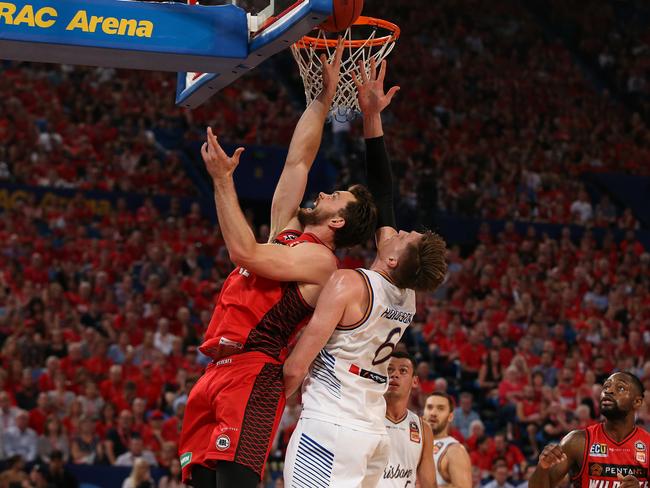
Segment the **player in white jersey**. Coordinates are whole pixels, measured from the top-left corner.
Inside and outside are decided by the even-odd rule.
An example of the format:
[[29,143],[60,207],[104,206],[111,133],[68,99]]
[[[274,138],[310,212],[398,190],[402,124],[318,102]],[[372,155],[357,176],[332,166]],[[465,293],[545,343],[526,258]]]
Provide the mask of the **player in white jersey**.
[[453,398],[445,393],[435,392],[426,399],[423,418],[431,426],[433,433],[433,454],[436,471],[437,484],[438,488],[472,488],[472,472],[470,458],[465,447],[449,434],[449,429],[453,420]]
[[436,488],[436,476],[433,458],[433,436],[431,427],[416,414],[407,408],[412,388],[418,384],[418,378],[415,373],[415,364],[413,358],[407,353],[397,351],[392,354],[388,366],[389,386],[384,396],[386,401],[386,409],[385,424],[390,441],[390,450],[389,461],[376,488],[415,488],[417,482],[418,488]]
[[375,487],[388,460],[389,443],[384,424],[388,361],[396,345],[415,314],[415,290],[433,290],[443,282],[446,272],[445,243],[439,236],[430,232],[425,233],[396,231],[392,197],[392,174],[384,145],[380,114],[396,91],[396,86],[385,95],[383,90],[384,62],[378,77],[373,64],[370,80],[362,70],[363,83],[358,83],[360,105],[364,115],[364,135],[366,139],[367,159],[373,161],[373,171],[368,176],[368,186],[376,200],[378,212],[377,256],[370,269],[340,270],[334,273],[321,293],[314,314],[284,366],[285,391],[288,397],[298,388],[309,370],[303,385],[303,412],[289,444],[285,461],[285,484],[290,487],[329,487],[344,488]]

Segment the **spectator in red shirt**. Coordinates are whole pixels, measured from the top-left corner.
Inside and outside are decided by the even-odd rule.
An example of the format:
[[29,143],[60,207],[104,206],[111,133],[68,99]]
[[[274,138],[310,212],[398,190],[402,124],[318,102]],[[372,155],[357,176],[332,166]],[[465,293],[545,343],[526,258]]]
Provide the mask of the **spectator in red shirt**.
[[113,402],[121,395],[123,387],[123,377],[122,366],[117,364],[110,367],[109,372],[109,378],[103,381],[100,385],[100,391],[101,395],[106,401]]
[[525,472],[527,466],[527,462],[520,449],[513,444],[507,441],[504,433],[497,433],[494,438],[494,451],[495,457],[503,457],[506,461],[509,470],[512,471],[517,465],[518,472],[521,473]]
[[163,438],[167,441],[173,442],[177,444],[180,437],[180,433],[182,425],[182,422],[185,410],[185,402],[179,402],[176,406],[174,416],[171,417],[164,422],[162,432]]
[[36,408],[29,411],[29,427],[33,429],[38,435],[43,435],[46,420],[51,411],[51,402],[47,393],[42,392],[38,395]]
[[60,361],[58,357],[54,356],[49,356],[46,361],[46,368],[39,377],[38,382],[38,387],[41,392],[46,392],[54,389],[54,379],[56,375],[60,370]]
[[468,338],[468,342],[459,349],[459,358],[461,362],[461,381],[466,389],[474,391],[477,386],[477,382],[479,375],[479,371],[482,365],[484,357],[487,351],[484,345],[480,341],[479,333],[473,329],[469,333]]

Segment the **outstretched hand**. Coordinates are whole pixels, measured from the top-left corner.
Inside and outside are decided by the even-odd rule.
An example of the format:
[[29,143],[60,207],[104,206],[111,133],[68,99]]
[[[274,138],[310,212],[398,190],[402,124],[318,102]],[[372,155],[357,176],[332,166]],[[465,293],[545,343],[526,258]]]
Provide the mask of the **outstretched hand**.
[[201,152],[206,168],[208,172],[214,181],[232,176],[239,163],[240,155],[245,149],[242,147],[237,148],[232,156],[228,156],[218,142],[216,135],[213,134],[211,127],[207,127],[207,142],[202,145]]
[[324,94],[330,98],[334,97],[340,77],[340,71],[341,61],[344,49],[344,42],[342,38],[339,38],[337,46],[332,59],[329,63],[325,54],[321,54],[320,59],[322,66],[323,90]]
[[370,61],[370,76],[368,78],[363,61],[359,61],[359,70],[361,82],[356,73],[352,71],[352,77],[357,90],[357,96],[360,109],[364,115],[375,114],[381,113],[390,103],[394,95],[400,90],[400,86],[394,86],[389,89],[387,93],[384,93],[384,80],[386,72],[386,60],[382,60],[378,76],[374,57]]

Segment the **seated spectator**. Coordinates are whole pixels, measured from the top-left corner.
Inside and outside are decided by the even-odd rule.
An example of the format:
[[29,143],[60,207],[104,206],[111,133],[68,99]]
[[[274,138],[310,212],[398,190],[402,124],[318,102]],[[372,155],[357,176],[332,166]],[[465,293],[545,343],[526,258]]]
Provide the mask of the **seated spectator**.
[[76,488],[80,485],[74,475],[65,468],[64,454],[60,451],[55,450],[51,452],[46,478],[49,484],[58,488]]
[[540,400],[535,398],[535,391],[531,385],[527,385],[524,389],[523,394],[523,398],[517,401],[516,408],[517,419],[521,428],[525,430],[533,452],[532,457],[536,458],[539,454],[539,447],[537,443],[537,433],[541,427],[545,416],[544,406]]
[[105,448],[107,456],[111,463],[111,464],[115,464],[117,458],[128,451],[131,437],[138,434],[132,429],[133,423],[133,414],[128,410],[122,410],[119,415],[116,427],[111,429],[106,433]]
[[33,429],[38,435],[42,435],[44,431],[46,420],[51,411],[51,403],[48,394],[42,391],[37,398],[37,407],[29,411],[29,427]]
[[138,434],[134,433],[130,439],[128,451],[118,456],[114,464],[117,466],[133,466],[136,459],[142,458],[147,462],[149,466],[156,466],[157,462],[154,454],[150,451],[145,449],[142,437]]
[[468,392],[462,392],[459,397],[459,406],[454,409],[453,426],[460,431],[460,432],[466,440],[470,435],[470,424],[478,419],[480,422],[480,416],[473,408],[473,395]]
[[515,488],[512,484],[507,481],[510,475],[510,470],[507,466],[503,464],[499,458],[495,459],[492,471],[493,480],[484,485],[484,488]]
[[6,430],[4,434],[4,445],[5,455],[10,457],[18,454],[25,462],[30,463],[35,462],[37,455],[38,437],[34,430],[28,427],[29,417],[27,411],[21,410],[16,417],[16,425]]
[[63,461],[66,462],[69,458],[69,447],[68,438],[62,423],[55,414],[51,414],[47,419],[44,432],[38,439],[38,456],[41,461],[49,464],[51,455],[55,451],[59,453],[63,456]]
[[169,467],[169,474],[162,477],[158,484],[158,488],[185,488],[186,485],[183,484],[181,480],[181,467],[180,462],[177,457],[171,461],[171,465]]
[[499,433],[494,436],[494,450],[496,458],[503,458],[506,462],[508,471],[512,472],[516,465],[519,473],[523,473],[527,466],[527,461],[519,448],[506,440],[506,436],[502,433]]
[[172,464],[174,460],[178,460],[178,448],[176,444],[169,441],[164,441],[157,457],[158,465],[161,468],[165,469],[169,469]]
[[484,397],[498,398],[498,388],[503,378],[503,367],[500,358],[499,349],[492,347],[488,352],[483,359],[479,372],[478,383]]
[[15,394],[16,403],[18,407],[27,411],[28,411],[36,407],[37,403],[37,398],[39,393],[38,386],[34,380],[33,373],[31,369],[28,368],[23,370],[20,384]]
[[84,415],[88,416],[93,419],[99,419],[103,407],[106,401],[100,396],[100,393],[96,383],[91,380],[87,380],[84,386],[83,394],[79,395],[77,398],[81,404]]
[[477,467],[480,471],[480,479],[484,479],[490,476],[492,468],[492,463],[495,456],[492,439],[484,435],[475,440],[476,449],[471,452],[470,455],[471,463],[473,467]]
[[16,426],[16,418],[20,410],[18,407],[11,405],[11,398],[8,392],[4,391],[0,391],[0,426],[1,430],[6,432],[10,428]]
[[518,369],[514,366],[509,366],[505,372],[505,376],[499,385],[499,398],[501,406],[510,405],[516,405],[516,402],[523,398],[523,391],[527,381],[520,376]]
[[122,488],[154,488],[154,481],[151,475],[150,467],[143,458],[139,458],[134,461],[132,470],[130,476],[126,478],[122,485]]
[[99,437],[95,432],[95,425],[93,419],[87,416],[80,418],[80,428],[76,435],[73,436],[71,442],[71,462],[75,464],[103,464],[108,463],[103,454],[104,454],[102,443]]

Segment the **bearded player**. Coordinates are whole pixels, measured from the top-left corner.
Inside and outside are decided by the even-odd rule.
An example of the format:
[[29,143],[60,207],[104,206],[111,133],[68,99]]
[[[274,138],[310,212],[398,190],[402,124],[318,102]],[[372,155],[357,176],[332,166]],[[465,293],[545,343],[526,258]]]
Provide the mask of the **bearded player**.
[[451,396],[445,393],[434,392],[426,399],[423,415],[424,420],[431,426],[433,433],[433,455],[435,466],[437,484],[438,488],[444,487],[449,488],[472,488],[472,472],[470,458],[466,448],[448,433],[453,420],[453,400]]
[[575,430],[566,435],[559,444],[551,444],[545,447],[540,456],[538,465],[529,481],[530,488],[555,488],[568,473],[575,488],[636,488],[648,486],[650,435],[647,431],[635,425],[635,418],[644,401],[644,388],[638,377],[628,372],[618,372],[613,374],[604,382],[600,400],[600,410],[605,420],[581,430]]
[[412,388],[418,384],[418,378],[415,373],[415,362],[409,354],[401,352],[394,352],[391,356],[388,366],[388,389],[385,394],[386,406],[385,426],[390,440],[390,452],[388,462],[377,488],[415,488],[417,481],[417,486],[421,488],[435,488],[436,484],[433,457],[433,436],[431,427],[416,414],[407,408]]
[[284,475],[287,486],[316,486],[342,488],[376,487],[388,461],[389,441],[384,423],[386,404],[383,396],[387,388],[387,372],[389,359],[403,333],[410,324],[415,313],[415,290],[430,291],[436,289],[446,276],[445,243],[441,237],[430,232],[425,233],[397,231],[393,207],[390,163],[384,147],[380,113],[389,103],[398,87],[393,87],[385,95],[383,87],[386,65],[384,61],[378,76],[373,61],[369,79],[362,68],[363,84],[357,83],[359,104],[362,109],[368,161],[372,161],[373,169],[368,175],[368,185],[378,205],[377,256],[370,269],[340,270],[333,274],[320,296],[313,316],[284,367],[286,393],[292,394],[310,371],[303,385],[303,412],[287,448]]
[[238,148],[232,157],[226,156],[210,128],[201,154],[214,184],[215,200],[220,227],[232,261],[238,265],[223,285],[217,304],[200,350],[213,360],[190,393],[184,419],[179,448],[184,480],[196,487],[225,487],[252,488],[258,485],[285,404],[282,369],[289,342],[311,315],[321,289],[338,266],[333,250],[365,242],[372,235],[376,220],[376,209],[368,191],[358,186],[328,195],[321,193],[313,210],[297,210],[303,198],[309,171],[319,147],[324,123],[336,89],[343,46],[339,44],[332,64],[323,59],[323,90],[302,116],[293,135],[284,169],[274,194],[271,212],[271,244],[258,244],[239,206],[232,176],[244,148]]

